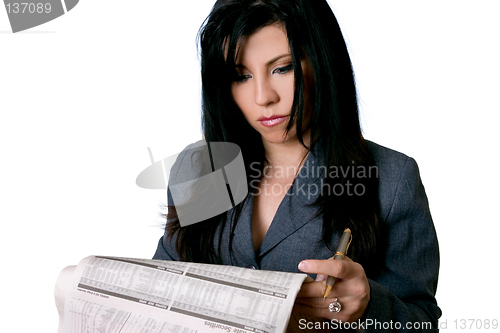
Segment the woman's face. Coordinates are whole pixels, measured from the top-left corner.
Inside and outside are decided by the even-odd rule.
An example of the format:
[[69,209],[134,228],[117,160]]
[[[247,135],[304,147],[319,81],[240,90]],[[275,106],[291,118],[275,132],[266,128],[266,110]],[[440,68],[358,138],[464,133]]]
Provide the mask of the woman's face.
[[[296,128],[294,124],[287,136],[285,132],[290,115],[294,96],[294,70],[292,64],[292,58],[288,41],[286,34],[279,25],[270,25],[261,29],[247,38],[241,46],[235,63],[238,76],[231,86],[232,94],[234,100],[251,126],[261,134],[262,139],[270,143],[281,143],[296,139]],[[306,92],[305,101],[306,108],[303,123],[303,130],[306,136],[309,126],[308,93],[312,80],[312,72],[308,60],[302,60],[301,64],[304,75],[305,88]]]

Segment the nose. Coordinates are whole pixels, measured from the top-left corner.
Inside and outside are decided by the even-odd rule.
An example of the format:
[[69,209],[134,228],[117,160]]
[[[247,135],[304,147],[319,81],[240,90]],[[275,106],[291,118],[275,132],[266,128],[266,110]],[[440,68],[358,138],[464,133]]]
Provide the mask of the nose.
[[279,95],[272,85],[270,81],[265,77],[261,77],[254,80],[255,84],[254,91],[255,97],[255,103],[260,106],[267,106],[271,104],[279,102]]

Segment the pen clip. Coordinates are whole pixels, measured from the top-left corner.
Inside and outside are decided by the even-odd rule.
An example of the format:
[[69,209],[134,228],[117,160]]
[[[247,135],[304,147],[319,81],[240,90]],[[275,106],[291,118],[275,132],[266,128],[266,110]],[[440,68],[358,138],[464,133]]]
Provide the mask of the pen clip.
[[345,255],[347,255],[348,250],[352,240],[352,234],[350,234],[350,238],[345,251]]

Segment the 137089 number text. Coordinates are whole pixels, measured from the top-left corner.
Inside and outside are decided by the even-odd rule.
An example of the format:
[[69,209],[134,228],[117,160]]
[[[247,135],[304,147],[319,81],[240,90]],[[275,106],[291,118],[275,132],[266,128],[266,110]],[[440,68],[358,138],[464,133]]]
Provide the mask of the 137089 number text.
[[38,13],[38,14],[45,13],[50,13],[51,11],[51,4],[49,3],[7,3],[6,5],[7,11],[10,15],[10,13],[17,14],[25,14],[29,13],[33,14]]

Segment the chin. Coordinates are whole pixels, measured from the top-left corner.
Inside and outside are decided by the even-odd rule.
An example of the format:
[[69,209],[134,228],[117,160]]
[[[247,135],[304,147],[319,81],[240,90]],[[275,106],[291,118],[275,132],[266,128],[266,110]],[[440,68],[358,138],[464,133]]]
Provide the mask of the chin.
[[294,134],[293,136],[289,135],[288,137],[283,133],[275,133],[277,134],[269,135],[262,135],[262,139],[270,143],[275,143],[279,144],[280,143],[284,143],[291,140],[292,139],[296,139],[296,137]]

